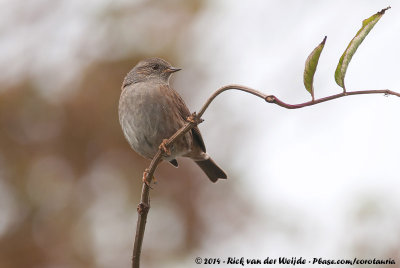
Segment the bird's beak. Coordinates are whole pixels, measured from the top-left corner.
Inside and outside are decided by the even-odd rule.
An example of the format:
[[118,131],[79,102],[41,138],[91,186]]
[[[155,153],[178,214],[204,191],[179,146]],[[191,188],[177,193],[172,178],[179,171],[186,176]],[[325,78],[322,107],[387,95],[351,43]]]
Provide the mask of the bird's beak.
[[171,68],[166,69],[165,72],[169,73],[173,73],[181,70],[181,68],[169,67]]

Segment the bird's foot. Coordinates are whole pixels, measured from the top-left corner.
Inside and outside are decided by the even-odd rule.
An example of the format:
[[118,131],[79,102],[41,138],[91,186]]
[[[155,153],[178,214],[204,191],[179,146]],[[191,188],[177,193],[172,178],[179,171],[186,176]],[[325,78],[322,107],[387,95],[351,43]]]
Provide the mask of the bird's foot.
[[162,152],[164,156],[170,156],[171,154],[171,152],[168,145],[167,146],[168,141],[167,139],[163,139],[162,143],[160,144],[159,148]]
[[[148,187],[152,189],[152,187],[150,185],[151,182],[148,181],[147,178],[149,174],[149,169],[146,168],[143,174],[143,178],[142,179],[143,183],[145,183]],[[153,180],[156,181],[154,177],[153,176]]]
[[204,120],[200,118],[198,118],[196,112],[193,113],[189,116],[188,116],[186,120],[189,122],[196,124],[196,125],[202,123]]

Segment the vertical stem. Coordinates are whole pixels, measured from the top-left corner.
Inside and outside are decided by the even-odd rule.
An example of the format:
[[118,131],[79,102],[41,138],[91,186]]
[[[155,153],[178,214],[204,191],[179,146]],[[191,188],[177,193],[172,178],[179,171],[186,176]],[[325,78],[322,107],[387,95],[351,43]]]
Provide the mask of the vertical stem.
[[141,200],[137,208],[138,216],[136,231],[135,239],[133,248],[132,263],[132,268],[140,268],[140,259],[143,241],[146,223],[147,221],[147,217],[150,207],[150,187],[147,185],[151,183],[153,175],[158,164],[162,161],[161,156],[161,152],[159,151],[154,157],[151,162],[150,167],[144,174],[144,178],[148,183],[143,182],[141,196]]
[[143,240],[145,228],[147,220],[147,216],[150,208],[150,201],[149,190],[150,190],[149,186],[145,183],[143,183],[142,190],[141,201],[137,207],[138,217],[136,231],[135,240],[133,249],[132,264],[132,268],[139,268],[140,266],[140,258]]

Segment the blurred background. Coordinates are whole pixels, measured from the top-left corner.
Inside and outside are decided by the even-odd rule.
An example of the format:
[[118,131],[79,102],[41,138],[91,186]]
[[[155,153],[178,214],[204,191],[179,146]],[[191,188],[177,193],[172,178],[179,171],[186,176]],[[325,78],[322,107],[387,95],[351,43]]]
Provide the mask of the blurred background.
[[[137,216],[136,207],[140,198],[142,171],[150,164],[131,150],[120,129],[117,110],[121,83],[127,72],[141,59],[154,56],[162,57],[183,70],[173,76],[172,83],[192,111],[198,110],[213,91],[226,84],[237,83],[258,89],[293,104],[311,100],[303,86],[302,77],[305,59],[324,36],[328,37],[315,78],[316,98],[338,93],[342,90],[335,84],[333,76],[339,58],[365,18],[388,6],[392,5],[360,47],[349,67],[346,80],[348,90],[389,89],[399,92],[400,7],[388,1],[358,0],[354,1],[203,1],[199,0],[135,1],[122,0],[108,1],[48,0],[20,1],[2,0],[0,7],[0,267],[129,267]],[[144,241],[142,257],[143,267],[195,267],[195,257],[219,257],[272,258],[296,256],[306,258],[393,258],[400,264],[400,177],[399,172],[400,98],[377,95],[349,97],[298,110],[286,110],[246,94],[232,91],[219,96],[202,117],[206,120],[200,127],[209,153],[229,175],[229,180],[212,184],[192,162],[182,159],[178,170],[163,163],[156,172],[158,183],[151,192],[152,201]]]

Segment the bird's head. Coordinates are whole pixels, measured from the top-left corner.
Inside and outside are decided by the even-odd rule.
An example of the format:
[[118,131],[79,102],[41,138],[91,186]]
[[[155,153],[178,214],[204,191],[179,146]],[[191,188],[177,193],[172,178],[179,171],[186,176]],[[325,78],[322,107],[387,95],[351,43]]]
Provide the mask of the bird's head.
[[168,83],[171,74],[182,69],[173,67],[172,65],[163,59],[154,57],[155,58],[149,58],[141,61],[129,72],[125,78],[123,83],[123,87],[124,87],[130,84],[144,81],[153,79]]

